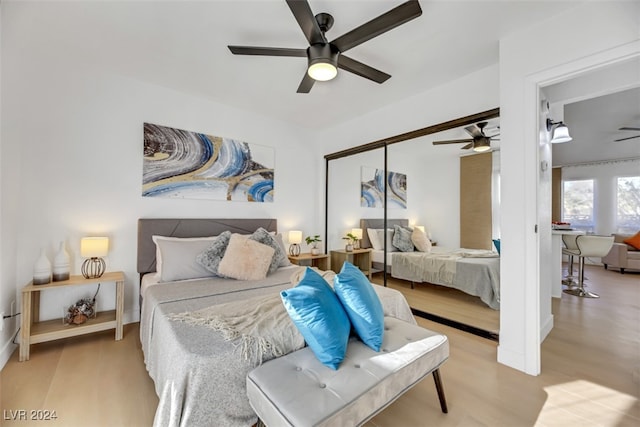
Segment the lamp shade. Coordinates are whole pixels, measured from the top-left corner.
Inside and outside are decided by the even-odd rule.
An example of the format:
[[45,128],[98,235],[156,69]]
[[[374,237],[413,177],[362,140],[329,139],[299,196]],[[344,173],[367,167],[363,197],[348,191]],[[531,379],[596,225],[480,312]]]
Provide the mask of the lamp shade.
[[570,136],[568,127],[565,124],[561,123],[553,130],[553,136],[550,142],[553,143],[562,143],[571,141],[572,137]]
[[363,230],[360,228],[354,228],[351,230],[351,234],[353,234],[359,240],[361,240],[363,235]]
[[107,255],[108,251],[109,243],[108,237],[86,237],[81,239],[81,249],[80,247],[81,256],[85,258],[103,257]]
[[421,225],[415,225],[415,227],[413,227],[419,230],[424,233],[425,231],[425,227]]
[[290,244],[300,244],[302,241],[302,231],[296,230],[290,230],[288,234],[288,240]]

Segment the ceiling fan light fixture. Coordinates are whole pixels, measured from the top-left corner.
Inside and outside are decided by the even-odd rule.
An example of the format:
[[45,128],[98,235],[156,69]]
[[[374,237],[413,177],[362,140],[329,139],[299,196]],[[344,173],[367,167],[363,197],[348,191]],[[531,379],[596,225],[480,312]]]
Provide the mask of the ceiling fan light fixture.
[[339,52],[335,49],[332,48],[332,44],[314,44],[307,49],[308,61],[308,68],[307,72],[310,77],[317,81],[327,81],[336,77],[337,73],[337,61]]
[[473,141],[473,151],[478,152],[485,152],[490,150],[490,139],[485,137],[483,138],[479,138]]
[[[561,121],[557,122],[553,122],[552,120],[548,118],[546,123],[547,127],[547,131],[551,131],[553,129],[552,137],[550,141],[552,143],[562,143],[571,141],[572,137],[570,136],[568,127]],[[552,127],[558,125],[554,128]]]

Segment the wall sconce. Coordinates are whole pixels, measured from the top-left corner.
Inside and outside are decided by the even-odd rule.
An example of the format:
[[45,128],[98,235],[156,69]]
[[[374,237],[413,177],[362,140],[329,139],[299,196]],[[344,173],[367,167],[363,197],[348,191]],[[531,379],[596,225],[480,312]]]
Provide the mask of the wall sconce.
[[363,230],[360,228],[353,228],[350,233],[357,237],[358,240],[354,243],[354,247],[355,249],[359,249],[360,247],[360,240],[362,239],[363,235]]
[[[561,143],[568,142],[572,140],[572,138],[569,134],[569,130],[567,126],[561,121],[557,122],[553,122],[550,118],[547,118],[546,127],[549,132],[553,130],[552,137],[550,141],[552,143]],[[552,127],[555,126],[555,128]]]
[[289,249],[289,254],[292,256],[300,256],[300,244],[302,241],[302,231],[296,230],[291,230],[288,234],[288,240],[290,244]]
[[81,247],[80,251],[82,257],[87,258],[83,263],[81,269],[82,275],[86,278],[98,278],[102,276],[105,271],[106,264],[102,257],[106,256],[108,252],[109,241],[108,237],[86,237],[81,239]]

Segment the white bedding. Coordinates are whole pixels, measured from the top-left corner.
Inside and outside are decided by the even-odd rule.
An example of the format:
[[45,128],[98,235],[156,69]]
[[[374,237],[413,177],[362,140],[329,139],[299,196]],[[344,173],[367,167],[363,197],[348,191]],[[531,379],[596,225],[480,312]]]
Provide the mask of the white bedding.
[[[234,343],[223,340],[220,333],[203,326],[196,326],[169,320],[166,315],[196,310],[231,301],[242,300],[261,295],[268,295],[292,287],[291,279],[302,266],[282,267],[262,281],[241,281],[219,278],[199,279],[160,283],[150,274],[143,276],[144,287],[140,331],[145,362],[150,375],[154,382],[159,401],[154,422],[155,426],[251,426],[257,421],[246,396],[246,375],[255,365],[239,357]],[[375,285],[375,289],[382,303],[385,315],[394,317],[416,324],[406,299],[397,291]]]

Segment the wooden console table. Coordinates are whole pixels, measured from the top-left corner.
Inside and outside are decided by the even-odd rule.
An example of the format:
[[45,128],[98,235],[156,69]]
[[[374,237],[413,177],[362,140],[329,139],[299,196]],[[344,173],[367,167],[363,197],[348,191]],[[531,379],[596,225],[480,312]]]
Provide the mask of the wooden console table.
[[[115,328],[115,340],[121,340],[123,336],[124,288],[124,273],[119,271],[106,273],[98,278],[87,279],[80,275],[71,276],[69,280],[56,282],[40,285],[35,285],[31,282],[22,289],[22,308],[19,357],[19,361],[29,361],[30,345],[70,337],[101,331]],[[95,318],[89,319],[81,325],[64,325],[61,318],[39,322],[40,300],[40,290],[52,290],[73,286],[102,283],[104,282],[116,282],[116,309],[111,311],[98,312]]]

